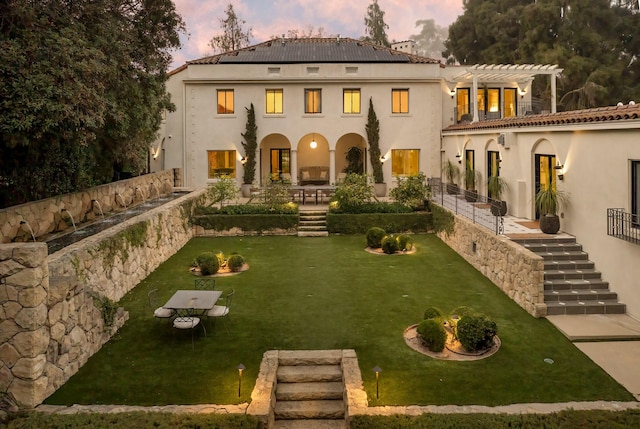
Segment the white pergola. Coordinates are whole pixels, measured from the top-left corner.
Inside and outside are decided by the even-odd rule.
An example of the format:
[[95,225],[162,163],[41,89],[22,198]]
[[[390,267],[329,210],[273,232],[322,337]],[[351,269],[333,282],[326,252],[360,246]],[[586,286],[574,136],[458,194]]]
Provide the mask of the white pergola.
[[551,112],[555,114],[557,110],[556,103],[556,84],[557,76],[564,70],[555,65],[545,65],[523,64],[519,65],[507,64],[477,64],[467,68],[462,73],[456,76],[453,80],[457,82],[472,82],[473,90],[474,122],[478,121],[479,116],[477,95],[478,91],[478,81],[495,83],[508,82],[517,82],[520,94],[524,94],[527,90],[536,75],[547,75],[551,76]]

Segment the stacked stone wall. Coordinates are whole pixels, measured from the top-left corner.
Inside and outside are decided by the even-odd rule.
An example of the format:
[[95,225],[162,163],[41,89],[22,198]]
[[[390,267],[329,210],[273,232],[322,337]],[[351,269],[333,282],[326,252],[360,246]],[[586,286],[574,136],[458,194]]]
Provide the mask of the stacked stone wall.
[[0,244],[0,409],[10,410],[35,407],[54,392],[82,367],[86,361],[104,345],[128,319],[128,313],[121,309],[117,310],[113,321],[105,322],[104,305],[121,298],[193,237],[193,230],[189,225],[189,217],[195,201],[203,195],[204,190],[184,196],[49,255],[45,243],[12,243]]
[[[107,213],[124,210],[128,206],[171,192],[174,186],[174,170],[166,170],[161,172],[144,175],[133,178],[99,186],[75,193],[67,194],[15,206],[0,210],[0,243],[19,242],[33,241],[32,231],[36,239],[46,235],[62,232],[73,227],[73,223],[78,224],[91,221]],[[179,170],[176,174],[180,175]]]
[[454,233],[448,236],[444,233],[437,234],[443,241],[500,288],[509,297],[534,317],[546,317],[546,306],[544,302],[544,265],[543,258],[531,252],[507,238],[495,233],[460,216],[455,216],[455,226]]

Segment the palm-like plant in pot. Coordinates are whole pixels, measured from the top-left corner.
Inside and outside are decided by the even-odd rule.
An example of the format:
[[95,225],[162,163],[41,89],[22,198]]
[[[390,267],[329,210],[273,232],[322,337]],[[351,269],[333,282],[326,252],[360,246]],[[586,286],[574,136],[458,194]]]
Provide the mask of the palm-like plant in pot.
[[568,197],[566,193],[562,191],[558,191],[555,187],[551,185],[551,179],[545,184],[541,184],[540,188],[536,194],[535,201],[535,207],[540,216],[539,223],[541,231],[548,234],[556,234],[560,228],[560,224],[558,212],[562,206],[566,206],[568,203]]
[[498,216],[498,215],[502,216],[506,215],[507,211],[507,202],[502,200],[502,196],[505,191],[508,190],[508,185],[506,181],[502,178],[496,174],[492,174],[488,179],[487,183],[487,187],[491,203],[491,211],[493,215]]
[[475,170],[471,164],[467,161],[464,175],[465,183],[465,200],[469,202],[473,202],[477,201],[478,193],[476,187],[476,182],[480,180],[480,173]]
[[448,194],[458,194],[459,189],[458,188],[457,181],[460,175],[460,171],[457,165],[455,165],[450,159],[443,165],[443,174],[447,181],[446,189]]

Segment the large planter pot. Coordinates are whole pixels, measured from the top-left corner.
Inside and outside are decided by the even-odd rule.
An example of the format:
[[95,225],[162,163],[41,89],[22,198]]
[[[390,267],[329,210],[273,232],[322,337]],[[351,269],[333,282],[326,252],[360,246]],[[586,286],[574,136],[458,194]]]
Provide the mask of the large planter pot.
[[539,225],[542,232],[548,234],[555,234],[560,230],[560,225],[559,216],[555,215],[545,215],[540,217],[539,221]]
[[251,192],[252,184],[242,184],[241,187],[241,193],[242,197],[248,198],[251,196]]
[[476,202],[478,198],[478,195],[477,190],[465,190],[464,197],[465,195],[465,200],[468,202]]
[[386,183],[374,183],[374,188],[375,196],[378,197],[385,197],[387,192],[387,187]]
[[446,190],[447,194],[453,195],[457,195],[459,193],[459,189],[458,185],[450,183],[447,183],[446,186]]
[[492,214],[495,216],[505,216],[507,212],[507,205],[506,201],[495,200],[493,201],[492,201],[490,209]]

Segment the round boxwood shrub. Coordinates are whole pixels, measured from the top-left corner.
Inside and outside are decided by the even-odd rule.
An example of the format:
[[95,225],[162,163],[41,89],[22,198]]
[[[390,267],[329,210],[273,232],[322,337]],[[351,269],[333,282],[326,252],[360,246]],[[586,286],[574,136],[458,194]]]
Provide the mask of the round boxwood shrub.
[[425,319],[417,326],[416,331],[424,345],[430,350],[434,352],[441,352],[444,348],[447,335],[442,321],[438,319]]
[[241,269],[244,263],[244,259],[241,255],[237,254],[234,254],[230,255],[227,261],[227,266],[230,270],[232,272],[239,272]]
[[497,326],[495,322],[486,316],[481,314],[465,315],[457,322],[457,337],[463,347],[469,352],[473,352],[490,348],[493,344],[493,339],[497,332]]
[[413,243],[412,239],[409,235],[405,234],[401,234],[397,236],[397,238],[399,250],[404,251],[408,251],[412,249],[413,247]]
[[429,319],[438,318],[442,316],[442,314],[440,310],[434,307],[428,307],[424,312],[423,319]]
[[217,273],[219,269],[220,265],[219,261],[215,253],[211,252],[204,252],[197,257],[196,261],[202,275],[209,275]]
[[381,248],[382,239],[386,236],[386,232],[382,228],[376,227],[370,227],[366,234],[367,246],[371,248]]
[[381,247],[384,253],[389,254],[393,254],[397,252],[399,249],[397,237],[390,235],[383,237],[381,244]]

